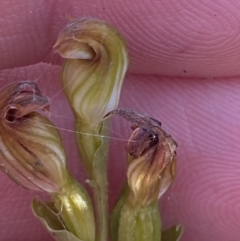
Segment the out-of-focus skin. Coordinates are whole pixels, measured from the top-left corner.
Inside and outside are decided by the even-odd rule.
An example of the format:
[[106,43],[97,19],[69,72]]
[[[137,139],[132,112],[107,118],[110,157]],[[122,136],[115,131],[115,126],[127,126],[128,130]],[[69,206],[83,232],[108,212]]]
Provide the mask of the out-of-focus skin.
[[[57,126],[66,130],[61,130],[67,150],[70,168],[79,180],[84,181],[86,177],[78,162],[78,157],[75,146],[75,135],[69,131],[73,129],[73,116],[61,91],[59,76],[60,69],[58,58],[51,52],[58,33],[70,17],[82,17],[86,16],[104,19],[116,26],[122,33],[126,39],[130,50],[131,64],[123,89],[120,106],[134,109],[139,113],[147,114],[163,123],[163,127],[178,141],[177,162],[178,168],[175,183],[164,195],[161,201],[161,210],[164,227],[180,222],[186,227],[181,241],[223,241],[227,240],[238,241],[240,234],[240,99],[239,91],[240,87],[240,2],[232,0],[213,1],[203,0],[125,0],[90,0],[86,1],[48,0],[39,1],[35,0],[1,0],[0,5],[0,86],[19,80],[36,80],[42,91],[52,99],[51,117]],[[1,189],[0,194],[0,240],[37,241],[49,241],[53,240],[31,213],[30,204],[31,197],[40,195],[17,186],[2,172],[0,176]],[[123,182],[126,169],[125,151],[126,139],[130,133],[130,125],[114,116],[113,136],[120,139],[112,139],[110,171],[110,202],[111,208]]]

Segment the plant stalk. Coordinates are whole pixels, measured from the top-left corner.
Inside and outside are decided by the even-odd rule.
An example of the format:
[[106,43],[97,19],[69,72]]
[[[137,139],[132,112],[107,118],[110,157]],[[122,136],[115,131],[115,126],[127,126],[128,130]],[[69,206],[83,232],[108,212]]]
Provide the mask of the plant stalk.
[[101,123],[96,127],[77,121],[76,124],[75,129],[77,132],[77,140],[80,153],[83,163],[88,174],[89,179],[89,183],[92,188],[94,198],[96,217],[96,241],[106,241],[108,237],[108,191],[107,168],[107,161],[108,157],[109,141],[107,137],[109,134],[109,121],[105,121]]

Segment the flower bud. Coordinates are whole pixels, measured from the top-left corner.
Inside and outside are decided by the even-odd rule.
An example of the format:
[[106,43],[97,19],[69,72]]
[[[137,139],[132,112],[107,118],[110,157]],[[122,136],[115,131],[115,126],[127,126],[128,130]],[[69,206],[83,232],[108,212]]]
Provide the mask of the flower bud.
[[66,178],[65,155],[58,131],[48,119],[35,111],[40,110],[47,111],[49,107],[49,102],[48,98],[42,95],[36,83],[28,81],[11,84],[0,91],[0,107],[2,111],[0,123],[0,159],[1,167],[9,177],[22,186],[30,189],[52,193],[58,192],[65,183]]
[[62,71],[62,84],[67,97],[78,119],[85,123],[90,123],[94,126],[101,122],[104,115],[117,107],[119,99],[121,88],[128,64],[128,56],[124,40],[114,28],[102,21],[94,19],[78,19],[67,24],[60,34],[54,48],[63,58],[67,59]]

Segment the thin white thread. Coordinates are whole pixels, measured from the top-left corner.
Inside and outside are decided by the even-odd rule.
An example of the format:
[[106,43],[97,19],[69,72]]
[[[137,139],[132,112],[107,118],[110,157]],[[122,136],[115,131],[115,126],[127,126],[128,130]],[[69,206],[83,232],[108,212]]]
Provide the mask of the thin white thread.
[[[85,132],[77,131],[64,128],[55,126],[53,125],[46,124],[41,122],[41,124],[49,127],[64,131],[72,133],[74,133],[90,136],[94,136],[103,138],[107,138],[121,141],[128,141],[128,139],[126,138],[121,138],[109,136],[102,135],[89,133]],[[29,119],[30,118],[25,118],[28,121],[38,122],[37,121]],[[131,142],[135,142],[135,143],[139,141],[129,141]],[[23,118],[25,117],[21,117]],[[107,129],[109,129],[108,127]]]
[[[74,133],[91,136],[98,136],[102,138],[108,138],[114,140],[124,141],[128,141],[128,139],[126,138],[117,137],[94,134],[80,131],[77,131],[61,127],[54,126],[43,123],[40,124],[46,125],[50,127],[55,128],[59,130],[65,131],[67,132]],[[44,76],[50,69],[53,66],[51,62],[54,57],[56,53],[52,50],[47,57],[40,62],[44,64],[44,60],[45,60],[50,57],[50,62],[45,62],[50,65],[42,72],[42,76]],[[72,79],[74,80],[68,82],[67,85],[63,86],[59,91],[50,98],[49,103],[50,104],[52,104],[55,100],[58,95],[63,92],[65,88],[72,83],[75,79]],[[65,117],[67,116],[73,114],[69,112],[70,113],[68,113],[64,115],[57,115],[59,114],[50,113],[50,115],[58,117],[60,117],[71,120],[76,121],[75,119],[70,117]],[[98,60],[94,59],[93,59],[86,68],[87,68],[93,64]],[[112,132],[110,133],[118,134],[118,133],[109,128],[106,129],[108,129]],[[32,81],[38,82],[41,77],[41,76],[37,78]],[[29,121],[35,121],[33,120],[26,118]],[[62,66],[60,65],[56,65],[60,67]],[[137,141],[133,141],[131,142],[135,142]]]
[[[109,136],[102,135],[89,133],[80,131],[77,131],[61,127],[54,126],[43,123],[40,124],[46,125],[50,127],[55,128],[59,130],[65,131],[67,132],[80,134],[90,136],[98,136],[102,138],[108,138],[114,140],[125,141],[125,142],[129,140],[126,138],[117,137]],[[54,95],[50,98],[49,104],[51,104],[58,95],[63,92],[65,88],[72,83],[75,79],[72,79],[74,80],[68,82],[68,84],[63,87]],[[58,117],[60,117],[71,120],[76,121],[75,119],[70,117],[66,117],[67,115],[71,115],[72,113],[70,112],[65,115],[60,115],[52,113],[50,113],[50,115]],[[43,73],[43,75],[47,73],[51,67],[52,66],[48,66]],[[105,127],[103,127],[111,131],[111,133],[117,134],[118,136],[118,133],[113,131],[112,129]],[[94,60],[89,63],[89,65],[85,68],[87,68],[97,60]],[[35,81],[37,82],[40,78],[39,76]],[[35,121],[33,120],[26,118],[29,121]],[[133,141],[131,142],[135,142],[137,141]],[[23,116],[22,118],[24,118]]]

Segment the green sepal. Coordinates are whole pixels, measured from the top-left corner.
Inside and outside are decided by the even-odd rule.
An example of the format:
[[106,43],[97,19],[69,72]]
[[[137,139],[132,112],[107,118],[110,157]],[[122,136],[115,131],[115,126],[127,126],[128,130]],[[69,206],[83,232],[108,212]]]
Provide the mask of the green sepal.
[[88,241],[95,241],[95,223],[92,203],[90,198],[87,192],[83,186],[82,186],[75,180],[70,176],[69,177],[68,181],[62,191],[52,196],[55,208],[57,209],[60,214],[63,221],[67,229],[77,237],[83,240]]
[[55,208],[53,203],[49,202],[50,203],[44,203],[34,198],[32,201],[32,209],[33,213],[41,222],[46,228],[51,235],[52,235],[55,240],[60,241],[67,241],[65,240],[72,241],[84,241],[86,240],[81,240],[74,235],[65,228],[63,223],[58,212]]
[[[119,209],[115,214],[115,218],[119,217],[119,221],[114,220],[115,224],[113,224],[112,231],[117,228],[116,227],[118,221],[118,237],[112,240],[121,241],[161,241],[161,223],[160,214],[158,208],[157,202],[152,203],[146,206],[131,205],[131,203],[127,199],[120,200],[119,206],[115,206]],[[124,204],[120,203],[123,202]]]
[[162,241],[179,241],[182,235],[183,231],[183,226],[181,225],[175,225],[171,227],[166,230],[165,229],[162,233]]

